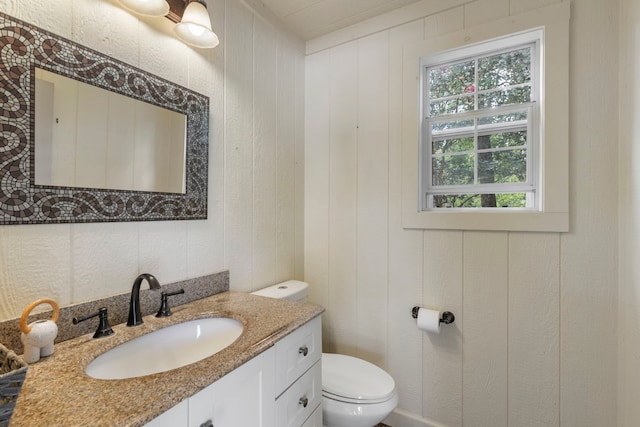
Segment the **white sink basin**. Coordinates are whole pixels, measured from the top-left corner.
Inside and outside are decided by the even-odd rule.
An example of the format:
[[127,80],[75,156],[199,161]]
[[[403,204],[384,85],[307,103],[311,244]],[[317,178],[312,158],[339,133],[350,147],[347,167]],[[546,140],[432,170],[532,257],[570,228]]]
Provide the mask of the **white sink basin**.
[[136,338],[120,345],[106,352],[95,359],[86,367],[85,372],[91,377],[99,379],[121,379],[138,377],[167,371],[188,365],[203,359],[222,350],[234,342],[241,334],[243,330],[242,324],[234,319],[224,318],[203,318],[173,325]]

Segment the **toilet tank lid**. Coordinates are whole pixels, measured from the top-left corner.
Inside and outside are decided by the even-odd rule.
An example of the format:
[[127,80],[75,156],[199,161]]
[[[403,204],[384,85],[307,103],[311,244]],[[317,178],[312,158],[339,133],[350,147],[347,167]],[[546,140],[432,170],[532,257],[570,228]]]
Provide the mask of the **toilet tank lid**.
[[308,292],[308,285],[306,282],[295,280],[289,280],[259,290],[251,293],[251,294],[267,297],[294,300],[298,300],[304,298]]

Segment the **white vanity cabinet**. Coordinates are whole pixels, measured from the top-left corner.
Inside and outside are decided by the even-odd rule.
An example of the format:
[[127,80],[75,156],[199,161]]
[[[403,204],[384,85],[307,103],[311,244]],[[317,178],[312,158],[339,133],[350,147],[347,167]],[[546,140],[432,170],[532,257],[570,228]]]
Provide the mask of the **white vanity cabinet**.
[[188,399],[175,406],[149,423],[144,427],[318,427],[322,427],[321,392],[321,320],[319,316],[276,343],[274,347],[262,353]]

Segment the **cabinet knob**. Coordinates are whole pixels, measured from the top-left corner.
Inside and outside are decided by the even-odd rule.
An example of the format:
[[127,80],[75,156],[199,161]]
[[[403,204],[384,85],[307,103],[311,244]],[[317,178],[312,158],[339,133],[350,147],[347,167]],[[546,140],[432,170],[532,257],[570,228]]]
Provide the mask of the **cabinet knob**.
[[305,345],[299,348],[299,354],[301,354],[305,357],[307,356],[308,352],[309,351],[307,346]]
[[214,427],[212,420],[208,420],[198,426],[201,427]]
[[309,402],[308,397],[307,399],[306,395],[299,399],[299,404],[303,405],[304,408],[306,408]]

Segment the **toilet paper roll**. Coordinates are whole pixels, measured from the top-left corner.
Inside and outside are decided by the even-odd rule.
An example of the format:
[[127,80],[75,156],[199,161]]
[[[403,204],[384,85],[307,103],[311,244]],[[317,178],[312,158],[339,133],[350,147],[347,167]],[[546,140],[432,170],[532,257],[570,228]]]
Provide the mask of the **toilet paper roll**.
[[423,331],[436,333],[440,333],[440,325],[441,313],[440,311],[423,308],[420,308],[418,312],[417,323],[418,328]]

